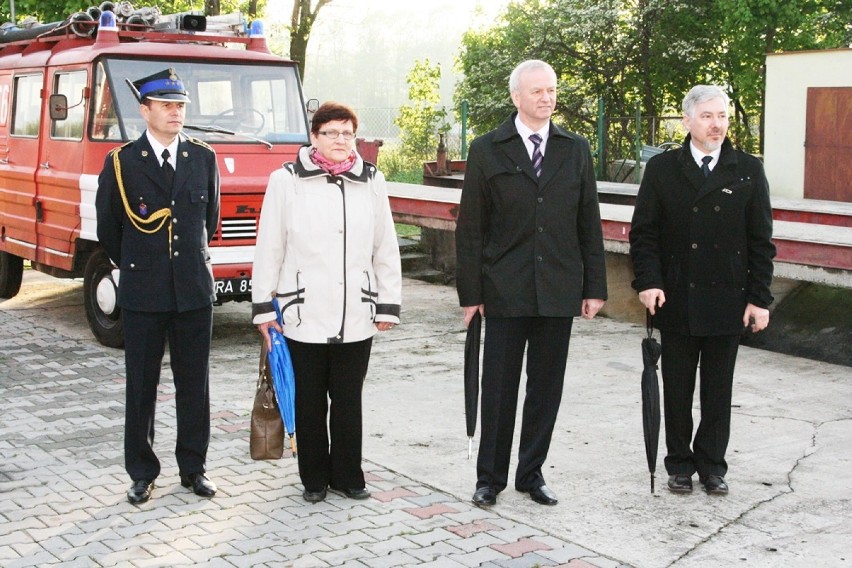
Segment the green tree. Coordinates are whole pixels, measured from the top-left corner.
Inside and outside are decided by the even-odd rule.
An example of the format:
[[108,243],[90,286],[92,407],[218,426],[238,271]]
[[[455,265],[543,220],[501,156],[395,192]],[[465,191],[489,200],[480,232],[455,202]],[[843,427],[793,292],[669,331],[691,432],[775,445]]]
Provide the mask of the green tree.
[[432,65],[428,58],[424,60],[417,60],[407,75],[408,93],[410,104],[402,106],[394,123],[401,129],[402,153],[405,157],[420,160],[434,155],[438,142],[438,134],[447,132],[449,128],[446,109],[437,107],[440,101],[440,87],[441,69],[439,64]]
[[[714,83],[727,87],[735,108],[732,136],[737,144],[752,150],[758,147],[750,125],[762,114],[764,54],[769,51],[840,47],[850,42],[850,5],[848,0],[529,0],[510,3],[495,26],[483,31],[470,31],[463,37],[459,63],[464,76],[456,91],[456,101],[469,100],[471,126],[478,132],[494,128],[513,109],[507,91],[507,80],[512,67],[524,59],[535,58],[548,61],[557,72],[559,83],[558,104],[554,120],[594,140],[597,98],[603,98],[607,116],[633,117],[637,103],[646,117],[681,111],[678,104],[689,87],[698,83]],[[625,121],[611,126],[629,139],[634,129]]]

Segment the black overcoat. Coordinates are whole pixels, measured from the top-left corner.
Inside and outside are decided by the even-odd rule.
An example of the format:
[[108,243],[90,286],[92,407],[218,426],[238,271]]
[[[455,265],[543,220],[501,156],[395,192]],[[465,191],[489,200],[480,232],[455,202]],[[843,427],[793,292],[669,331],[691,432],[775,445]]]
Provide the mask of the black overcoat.
[[[125,309],[154,312],[194,310],[212,304],[215,300],[214,282],[208,244],[217,228],[219,219],[219,177],[215,154],[211,147],[201,141],[181,135],[176,158],[177,164],[174,180],[171,188],[145,133],[140,138],[114,150],[107,156],[103,170],[99,177],[96,201],[98,239],[111,259],[120,269],[118,292],[118,305]],[[130,212],[144,220],[149,219],[158,211],[166,209],[170,214],[158,231],[149,234],[159,223],[141,223],[142,230],[132,223],[119,191],[113,157],[117,151],[121,174]]]
[[630,250],[635,278],[631,284],[636,291],[658,288],[664,291],[667,300],[654,319],[655,328],[695,336],[735,335],[744,330],[742,319],[747,302],[766,309],[773,300],[770,290],[775,250],[772,240],[772,216],[768,185],[761,162],[756,158],[733,148],[728,138],[724,141],[718,164],[706,179],[691,155],[689,135],[681,148],[658,155],[649,160],[639,189],[630,232]]
[[456,231],[457,265],[457,288],[461,306],[485,305],[486,315],[496,317],[572,317],[580,315],[582,299],[607,299],[604,246],[594,170],[589,146],[586,140],[551,123],[540,179],[536,177],[528,152],[516,129],[514,114],[499,127],[473,141],[468,157]]

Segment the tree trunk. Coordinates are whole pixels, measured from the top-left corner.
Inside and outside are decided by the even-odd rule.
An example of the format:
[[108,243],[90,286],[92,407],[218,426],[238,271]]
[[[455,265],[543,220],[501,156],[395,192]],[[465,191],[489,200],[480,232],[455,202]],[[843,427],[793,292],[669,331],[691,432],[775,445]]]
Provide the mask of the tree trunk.
[[205,11],[207,16],[216,16],[220,15],[221,7],[220,0],[205,0]]
[[322,7],[331,2],[333,0],[319,0],[312,11],[310,5],[312,0],[294,0],[291,17],[290,40],[290,58],[298,63],[299,73],[303,83],[305,76],[305,62],[307,46],[311,30],[318,13]]

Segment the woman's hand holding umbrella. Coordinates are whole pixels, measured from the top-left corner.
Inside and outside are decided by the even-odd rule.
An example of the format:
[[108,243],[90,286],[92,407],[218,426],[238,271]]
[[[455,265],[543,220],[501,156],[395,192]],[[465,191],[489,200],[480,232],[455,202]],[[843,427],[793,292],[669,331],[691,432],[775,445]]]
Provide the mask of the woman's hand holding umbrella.
[[276,320],[271,321],[262,323],[257,325],[259,331],[263,337],[267,345],[268,352],[272,352],[272,341],[271,336],[269,331],[271,327],[279,333],[283,335],[283,330]]

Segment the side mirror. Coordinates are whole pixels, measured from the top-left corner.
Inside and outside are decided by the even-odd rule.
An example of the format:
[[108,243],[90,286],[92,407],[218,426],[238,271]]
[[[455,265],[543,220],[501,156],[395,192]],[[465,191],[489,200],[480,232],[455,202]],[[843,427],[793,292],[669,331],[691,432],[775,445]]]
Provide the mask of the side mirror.
[[57,121],[67,119],[68,111],[68,106],[67,97],[62,94],[52,94],[49,98],[49,114],[51,119]]

